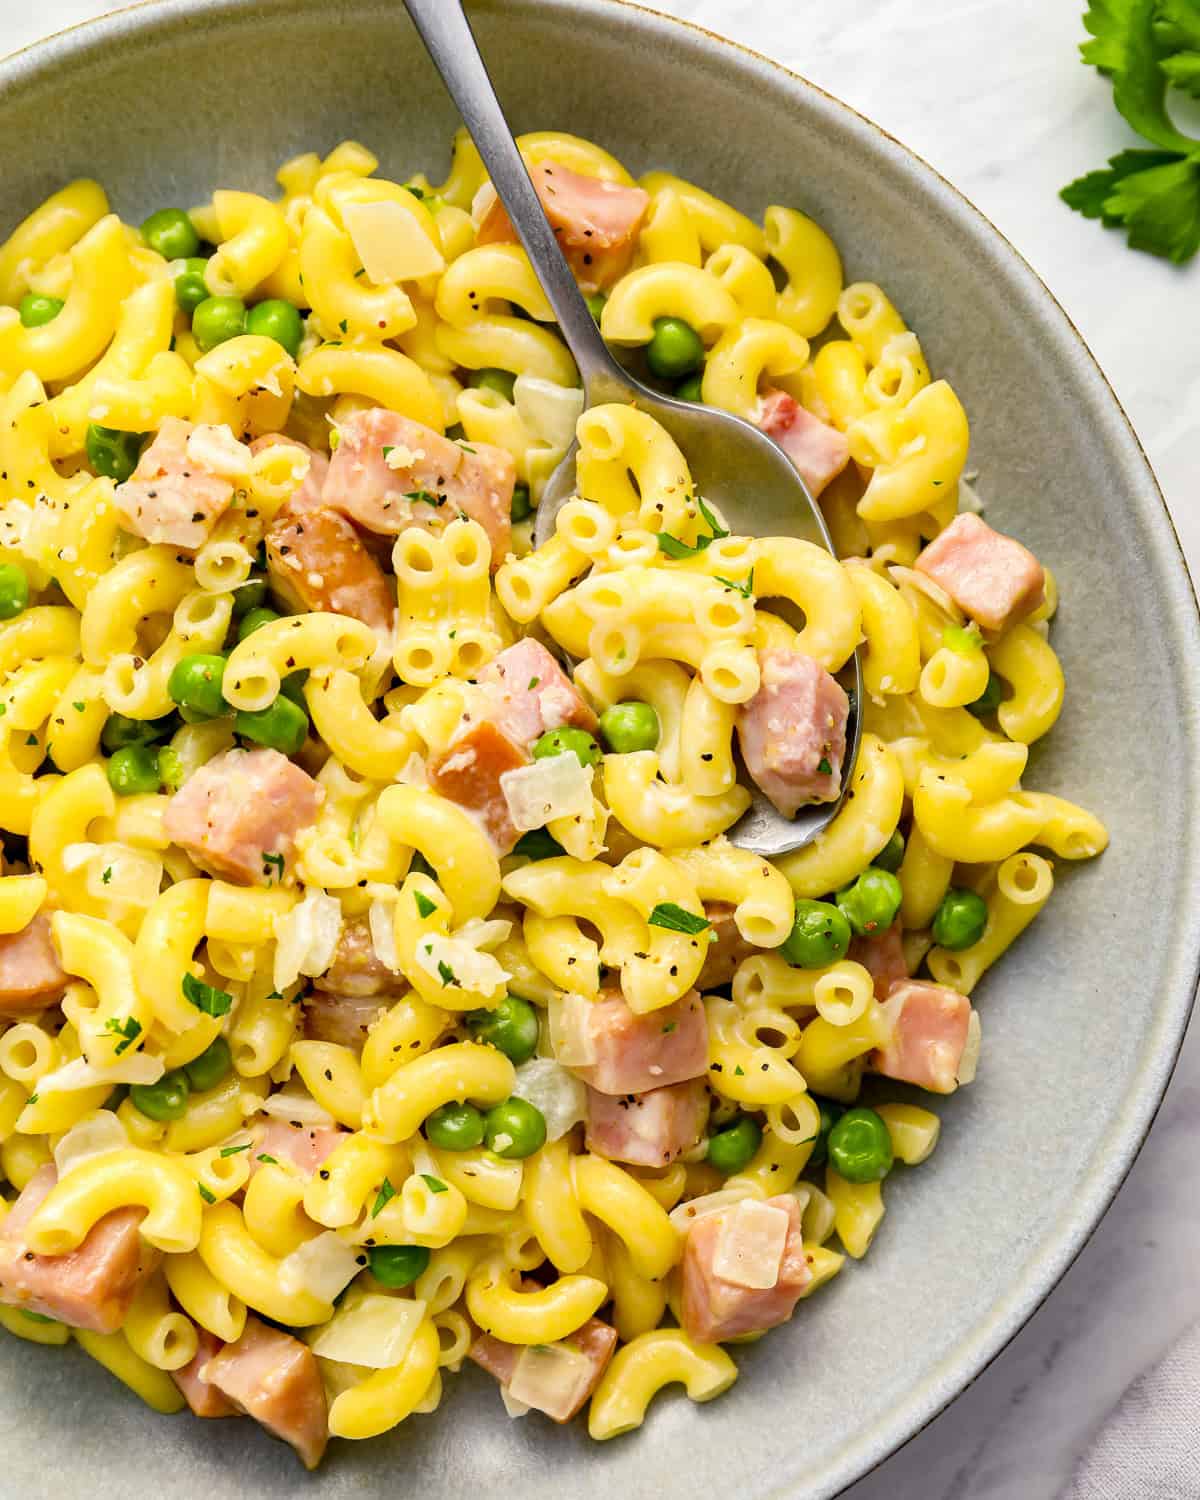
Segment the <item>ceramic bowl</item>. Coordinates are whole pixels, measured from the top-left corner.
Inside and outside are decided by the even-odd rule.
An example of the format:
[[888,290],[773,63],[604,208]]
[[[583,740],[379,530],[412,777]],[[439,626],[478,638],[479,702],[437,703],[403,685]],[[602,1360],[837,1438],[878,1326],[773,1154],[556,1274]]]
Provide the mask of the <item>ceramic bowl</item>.
[[[0,1410],[5,1492],[15,1495],[244,1497],[410,1495],[439,1500],[486,1493],[530,1500],[682,1500],[695,1494],[816,1499],[834,1494],[902,1443],[970,1381],[1047,1295],[1106,1208],[1142,1141],[1169,1077],[1192,1001],[1197,967],[1197,615],[1180,551],[1145,457],[1105,379],[1053,297],[1011,247],[953,188],[878,128],[796,76],[720,39],[614,0],[482,0],[471,8],[481,44],[516,129],[562,127],[599,140],[635,170],[667,166],[758,214],[772,201],[805,208],[835,236],[851,279],[879,279],[920,335],[934,370],[952,382],[972,419],[972,465],[992,523],[1021,537],[1056,573],[1064,602],[1052,633],[1069,681],[1064,713],[1048,742],[1035,747],[1027,783],[1079,799],[1109,821],[1113,846],[1098,862],[1059,871],[1051,907],[977,991],[986,1041],[978,1081],[943,1105],[943,1140],[930,1164],[888,1180],[887,1217],[871,1252],[762,1343],[737,1350],[739,1382],[711,1407],[661,1397],[640,1432],[597,1447],[579,1425],[507,1420],[491,1380],[472,1368],[447,1381],[442,1408],[373,1443],[336,1444],[314,1478],[251,1423],[157,1418],[82,1355],[5,1341],[0,1349]],[[134,223],[155,206],[203,201],[216,184],[271,191],[273,167],[288,156],[352,136],[372,145],[388,175],[443,170],[456,118],[397,0],[166,0],[64,33],[0,65],[1,225],[6,229],[70,176],[95,174]]]

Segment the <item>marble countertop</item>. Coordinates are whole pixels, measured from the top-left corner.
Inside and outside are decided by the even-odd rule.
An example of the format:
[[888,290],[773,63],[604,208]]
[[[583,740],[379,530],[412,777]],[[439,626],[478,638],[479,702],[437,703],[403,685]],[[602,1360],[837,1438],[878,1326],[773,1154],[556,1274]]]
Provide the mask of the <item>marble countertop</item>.
[[[1059,186],[1135,141],[1112,108],[1109,88],[1077,62],[1081,0],[772,0],[658,0],[655,8],[698,23],[780,60],[884,126],[962,189],[1033,264],[1088,341],[1140,434],[1163,488],[1194,573],[1200,568],[1200,511],[1195,506],[1196,444],[1200,436],[1200,339],[1193,333],[1166,334],[1200,284],[1200,264],[1184,271],[1126,249],[1122,238],[1070,213],[1055,197]],[[1200,1031],[1193,1029],[1159,1119],[1133,1172],[1090,1244],[1046,1304],[1000,1357],[950,1409],[886,1464],[847,1492],[847,1500],[1051,1500],[1095,1427],[1126,1384],[1200,1314],[1200,1199],[1191,1194],[1195,1122],[1200,1109]],[[0,4],[0,53],[65,26],[118,8],[104,0],[42,0],[37,7]]]

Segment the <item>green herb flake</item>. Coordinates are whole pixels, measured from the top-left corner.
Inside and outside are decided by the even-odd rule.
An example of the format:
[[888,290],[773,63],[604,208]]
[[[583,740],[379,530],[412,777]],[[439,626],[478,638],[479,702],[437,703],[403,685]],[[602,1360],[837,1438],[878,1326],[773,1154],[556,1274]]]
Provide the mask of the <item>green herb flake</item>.
[[748,599],[754,594],[754,570],[752,567],[745,583],[739,583],[719,575],[714,575],[714,580]]
[[240,1145],[228,1146],[221,1149],[219,1154],[221,1158],[228,1158],[246,1151],[250,1149],[250,1143],[247,1142]]
[[446,503],[446,497],[422,488],[418,488],[414,491],[405,493],[404,498],[414,503],[425,503],[434,507],[440,507]]
[[396,1196],[396,1192],[389,1179],[385,1176],[375,1199],[371,1214],[371,1218],[376,1218],[391,1199]]
[[736,1076],[744,1076],[744,1069],[739,1065],[736,1066],[734,1071]]
[[256,1159],[258,1161],[267,1164],[275,1165],[278,1164],[277,1159],[271,1155],[264,1153],[258,1153]]
[[58,1320],[46,1315],[22,1307],[21,1312],[22,1316],[32,1322],[42,1324],[55,1324]]
[[339,325],[340,331],[344,334],[348,333],[348,319],[341,319]]
[[142,1032],[143,1028],[140,1022],[133,1017],[122,1018],[110,1017],[105,1023],[104,1029],[107,1034],[122,1038],[114,1050],[116,1056],[122,1055],[133,1043]]
[[232,1006],[232,997],[229,993],[204,983],[188,972],[182,979],[182,991],[185,998],[199,1011],[215,1018],[228,1014]]
[[262,867],[263,875],[270,881],[273,874],[276,881],[283,882],[285,867],[285,859],[282,853],[271,854],[266,851],[261,851]]
[[107,885],[111,883],[112,874],[113,872],[111,866],[105,868],[102,874],[102,884]]
[[452,968],[443,960],[439,960],[437,966],[439,976],[444,986],[458,986],[459,982]]
[[969,654],[981,649],[983,645],[983,637],[978,625],[972,623],[965,628],[952,625],[945,628],[942,634],[942,642],[943,646],[959,654]]
[[712,540],[724,538],[730,535],[729,531],[720,525],[715,516],[702,497],[697,496],[697,504],[702,517],[709,527],[712,534]]
[[429,1174],[421,1173],[422,1178],[432,1193],[437,1194],[448,1192],[447,1184],[440,1179]]
[[83,701],[74,701],[72,705],[75,710],[80,713],[85,712],[87,704]]
[[202,1184],[197,1183],[197,1186],[199,1194],[206,1204],[212,1205],[216,1203],[216,1196],[207,1188]]
[[414,900],[419,916],[426,919],[437,909],[435,902],[419,891],[414,891]]
[[669,930],[694,936],[712,927],[709,920],[688,911],[675,903],[658,903],[653,909],[648,919],[648,924]]
[[818,764],[818,772],[824,775],[828,775],[832,774],[832,766],[827,757],[822,757]]
[[678,1023],[673,1021],[664,1025],[661,1029],[663,1035],[667,1035],[673,1033],[677,1028]]

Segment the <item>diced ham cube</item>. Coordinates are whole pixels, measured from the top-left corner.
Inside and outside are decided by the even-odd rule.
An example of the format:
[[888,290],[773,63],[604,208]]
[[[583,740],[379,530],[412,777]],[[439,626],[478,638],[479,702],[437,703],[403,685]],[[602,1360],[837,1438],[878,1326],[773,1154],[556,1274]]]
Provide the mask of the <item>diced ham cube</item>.
[[318,989],[330,990],[342,997],[375,997],[397,988],[397,978],[386,966],[375,951],[367,918],[360,916],[344,921],[332,963],[327,970],[312,981]]
[[239,1409],[215,1386],[208,1381],[202,1373],[210,1360],[226,1346],[222,1341],[205,1329],[199,1328],[197,1352],[191,1361],[180,1369],[171,1372],[172,1377],[194,1415],[203,1418],[218,1418],[239,1415]]
[[969,998],[945,986],[906,979],[892,985],[888,995],[889,1005],[895,1001],[898,1013],[895,1032],[889,1045],[871,1053],[870,1066],[880,1074],[941,1094],[953,1093],[957,1087],[957,1074],[967,1045],[972,1010]]
[[520,836],[513,824],[499,779],[504,773],[528,765],[530,757],[491,721],[485,719],[471,726],[454,740],[446,750],[431,758],[427,764],[427,777],[430,788],[473,814],[482,825],[499,854],[509,854]]
[[785,392],[768,388],[763,394],[755,424],[782,447],[800,474],[814,499],[845,469],[849,459],[849,444],[844,434],[822,421]]
[[489,444],[461,445],[408,418],[380,407],[353,412],[338,428],[338,441],[323,488],[323,503],[370,531],[392,536],[413,525],[439,531],[461,511],[484,527],[491,545],[493,570],[498,567],[509,550],[515,466],[507,451]]
[[611,1160],[653,1168],[666,1167],[698,1144],[708,1115],[708,1095],[703,1081],[698,1079],[637,1094],[611,1096],[589,1088],[586,1142],[588,1149]]
[[[780,1195],[761,1204],[752,1199],[753,1208],[743,1215],[741,1203],[704,1215],[691,1224],[686,1237],[682,1267],[682,1322],[688,1335],[699,1342],[710,1343],[768,1329],[787,1321],[813,1276],[802,1243],[800,1206],[792,1195]],[[782,1210],[789,1221],[771,1286],[745,1285],[729,1277],[729,1261],[742,1258],[754,1264],[763,1246],[754,1243],[738,1244],[738,1237],[760,1233],[756,1222],[763,1207]],[[744,1280],[760,1281],[768,1278],[749,1275]]]
[[[233,452],[240,448],[249,460],[248,450],[235,441],[227,428],[193,424],[174,417],[166,417],[152,443],[143,452],[131,478],[115,488],[114,501],[126,528],[152,543],[162,543],[193,551],[202,546],[234,497],[234,485],[229,475],[213,471],[195,455],[199,445],[209,441],[219,450],[230,445]],[[196,438],[189,453],[189,439]]]
[[325,1451],[328,1437],[327,1401],[316,1357],[302,1341],[249,1316],[242,1336],[234,1343],[227,1344],[206,1364],[206,1379],[232,1402],[273,1434],[291,1445],[309,1470],[315,1468]]
[[361,1051],[374,1024],[389,1007],[390,1001],[387,997],[341,994],[323,989],[314,989],[303,1004],[303,1026],[305,1039],[328,1042]]
[[901,923],[898,919],[892,926],[882,932],[852,939],[847,956],[849,960],[860,964],[868,970],[873,977],[876,999],[885,1000],[893,984],[908,979],[908,969],[904,952]]
[[725,902],[706,902],[704,909],[716,939],[710,943],[697,984],[699,991],[704,992],[731,983],[739,963],[761,951],[742,937],[734,919],[734,906]]
[[[536,1407],[557,1422],[564,1423],[572,1419],[593,1393],[615,1349],[617,1338],[616,1330],[611,1325],[593,1317],[558,1345],[582,1353],[593,1367],[585,1387],[547,1393],[547,1399]],[[501,1341],[491,1335],[482,1335],[470,1346],[469,1357],[495,1378],[506,1389],[512,1379],[524,1348]]]
[[291,1164],[305,1177],[311,1177],[346,1136],[346,1132],[336,1126],[306,1126],[271,1117],[256,1125],[253,1132],[254,1140],[249,1154],[251,1175],[263,1162],[262,1157],[270,1158],[277,1164]]
[[14,1015],[44,1009],[60,998],[70,978],[62,968],[52,940],[49,914],[39,911],[20,932],[0,936],[0,1015]]
[[282,433],[272,433],[255,438],[250,445],[250,453],[255,454],[273,447],[285,446],[306,454],[309,458],[309,467],[301,483],[286,503],[298,510],[318,509],[322,506],[322,492],[329,465],[329,456]]
[[565,726],[577,727],[595,734],[598,721],[571,680],[548,650],[534,638],[526,637],[499,653],[480,673],[479,680],[488,700],[487,716],[518,746],[528,749],[546,731]]
[[1000,633],[1032,612],[1045,600],[1045,572],[1035,556],[1017,540],[994,530],[974,513],[964,512],[956,517],[918,556],[913,566],[940,586],[969,617],[989,631]]
[[572,1071],[597,1092],[612,1095],[639,1094],[705,1076],[708,1068],[707,1016],[695,990],[673,1004],[643,1015],[635,1015],[619,992],[609,991],[587,1006],[584,1016],[585,1042],[594,1057],[589,1065],[572,1067]]
[[[546,161],[531,168],[530,175],[549,222],[582,290],[592,292],[610,287],[629,267],[650,197],[644,190],[578,174],[558,162]],[[477,241],[480,245],[495,242],[516,243],[518,238],[505,210],[490,184],[485,185],[472,209],[479,224]]]
[[73,1327],[106,1334],[116,1331],[123,1323],[139,1285],[157,1267],[161,1253],[146,1244],[138,1231],[145,1210],[133,1207],[117,1209],[101,1218],[75,1250],[56,1256],[35,1254],[26,1247],[24,1233],[33,1215],[58,1181],[55,1166],[46,1164],[33,1175],[0,1225],[0,1302],[47,1316]]
[[835,801],[840,794],[849,705],[847,696],[835,679],[806,654],[781,648],[760,652],[761,682],[758,692],[738,709],[737,728],[742,756],[750,776],[780,812],[790,819],[804,803]]
[[315,822],[323,794],[316,781],[276,750],[264,748],[248,751],[233,748],[217,756],[194,772],[169,802],[164,815],[164,829],[170,840],[184,848],[198,866],[221,878],[242,884],[275,885],[290,876],[296,834]]
[[277,513],[265,535],[267,569],[273,590],[296,612],[311,611],[333,612],[360,620],[383,638],[390,631],[395,609],[394,588],[380,566],[363,544],[354,526],[344,515],[328,507],[299,509],[295,502],[288,502]]

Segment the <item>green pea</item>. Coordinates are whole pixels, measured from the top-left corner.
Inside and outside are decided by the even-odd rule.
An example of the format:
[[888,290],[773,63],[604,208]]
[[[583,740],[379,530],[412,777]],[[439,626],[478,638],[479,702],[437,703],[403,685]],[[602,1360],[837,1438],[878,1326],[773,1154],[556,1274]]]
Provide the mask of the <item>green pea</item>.
[[539,1150],[546,1141],[546,1123],[542,1114],[535,1106],[520,1098],[513,1097],[489,1110],[485,1118],[485,1138],[488,1149],[506,1159],[524,1159]]
[[760,1146],[763,1132],[760,1123],[750,1115],[741,1115],[734,1123],[719,1131],[710,1138],[708,1145],[707,1160],[718,1171],[727,1176],[740,1172],[748,1165]]
[[172,669],[167,686],[170,698],[182,708],[212,719],[229,711],[222,693],[223,677],[227,659],[219,654],[195,653],[182,657]]
[[468,383],[473,387],[491,391],[499,395],[509,402],[513,400],[515,377],[512,372],[497,368],[485,368],[472,372]]
[[883,1180],[892,1168],[894,1160],[892,1144],[886,1124],[878,1112],[866,1107],[858,1107],[849,1110],[840,1117],[830,1130],[827,1143],[828,1159],[835,1171],[849,1183],[868,1183]]
[[969,712],[978,718],[984,718],[994,713],[1003,700],[1003,682],[995,673],[990,670],[987,685],[978,699],[966,706]]
[[120,714],[112,714],[106,721],[101,734],[101,744],[110,754],[127,746],[148,744],[170,732],[175,722],[173,714],[157,720],[136,720]]
[[470,1103],[449,1103],[432,1112],[425,1120],[425,1135],[432,1145],[438,1148],[452,1151],[464,1151],[473,1149],[482,1143],[484,1136],[484,1117],[480,1110]]
[[282,299],[269,299],[250,308],[245,319],[245,331],[249,334],[267,337],[279,343],[293,359],[297,359],[304,334],[304,324],[299,310],[291,303]]
[[232,1068],[232,1056],[230,1047],[224,1036],[218,1036],[201,1054],[185,1065],[183,1070],[186,1075],[191,1089],[201,1092],[214,1088],[228,1076]]
[[607,295],[601,292],[597,292],[585,295],[585,301],[592,316],[596,323],[599,324],[607,301]]
[[138,1110],[149,1118],[161,1122],[167,1122],[178,1119],[186,1112],[190,1091],[187,1075],[182,1068],[167,1072],[157,1083],[146,1085],[132,1085],[130,1092],[131,1101]]
[[891,926],[899,910],[902,898],[900,882],[892,872],[870,865],[854,882],[837,893],[837,905],[856,936],[870,936],[883,931]]
[[275,749],[286,755],[295,755],[304,744],[309,732],[309,720],[305,711],[281,692],[267,708],[257,711],[239,711],[235,716],[235,729],[237,734],[258,744]]
[[814,1099],[818,1106],[820,1122],[817,1136],[807,1165],[813,1167],[822,1165],[827,1159],[828,1138],[831,1130],[843,1112],[842,1106],[823,1099]]
[[980,940],[987,926],[988,910],[983,898],[970,889],[950,888],[942,900],[932,922],[932,935],[935,943],[944,948],[955,951],[967,948]]
[[660,723],[655,709],[648,703],[632,700],[613,705],[602,714],[599,721],[601,735],[611,751],[622,754],[657,749],[660,737]]
[[251,608],[240,620],[237,627],[237,634],[239,642],[244,640],[260,628],[282,617],[278,612],[268,606]]
[[539,1036],[539,1023],[536,1009],[527,1001],[510,993],[494,1009],[480,1009],[469,1012],[465,1018],[468,1029],[477,1041],[493,1046],[503,1053],[515,1064],[521,1064],[530,1058],[536,1049]]
[[534,759],[549,758],[568,753],[574,753],[582,766],[597,765],[602,758],[600,748],[593,736],[582,729],[566,726],[545,732],[533,746],[532,753]]
[[184,269],[176,276],[174,284],[177,304],[181,310],[190,316],[200,304],[209,298],[211,294],[206,284],[205,275],[207,262],[204,258],[192,257],[185,260]]
[[186,212],[177,208],[164,208],[150,215],[141,225],[141,234],[146,244],[169,261],[173,261],[195,257],[200,247],[200,237]]
[[96,474],[122,483],[129,479],[136,469],[144,435],[105,427],[93,423],[88,426],[85,441],[85,450],[89,463]]
[[182,757],[178,751],[169,745],[161,748],[158,753],[159,772],[163,785],[171,792],[177,791],[182,785],[185,778],[185,766]]
[[681,400],[698,403],[702,402],[702,381],[703,377],[701,373],[697,373],[680,383],[674,391],[674,395]]
[[157,792],[161,784],[157,753],[151,746],[144,744],[127,745],[113,753],[107,764],[107,775],[109,783],[115,793],[120,796],[142,795]]
[[304,689],[309,677],[309,670],[305,668],[290,673],[284,677],[281,683],[280,692],[296,705],[307,713],[307,708]]
[[655,320],[653,337],[646,347],[646,359],[652,373],[663,380],[679,380],[695,372],[704,360],[704,345],[699,335],[689,324],[680,319],[664,317]]
[[243,619],[253,611],[265,607],[269,592],[268,583],[265,577],[254,575],[234,591],[233,600],[233,615],[235,619]]
[[208,352],[222,343],[240,335],[245,331],[246,311],[244,303],[238,298],[230,296],[209,296],[195,308],[192,318],[192,332],[198,346],[204,352]]
[[796,902],[792,932],[778,951],[793,966],[804,968],[824,967],[845,957],[851,938],[850,924],[840,910],[833,904],[803,898]]
[[371,1273],[380,1284],[392,1288],[401,1288],[412,1284],[427,1268],[430,1258],[430,1251],[427,1247],[414,1245],[372,1246],[368,1252],[368,1266]]
[[523,833],[511,853],[535,861],[565,855],[565,849],[544,829],[537,829]]
[[20,320],[24,327],[31,328],[43,326],[54,320],[65,305],[63,300],[56,297],[41,295],[31,292],[24,295],[18,304]]
[[532,512],[533,507],[531,501],[529,487],[523,483],[514,485],[511,506],[511,520],[515,523],[525,520]]
[[902,833],[896,828],[884,847],[876,856],[872,863],[877,868],[893,873],[897,872],[903,859],[906,843]]
[[18,564],[0,564],[0,620],[12,619],[28,608],[30,593],[27,575]]

